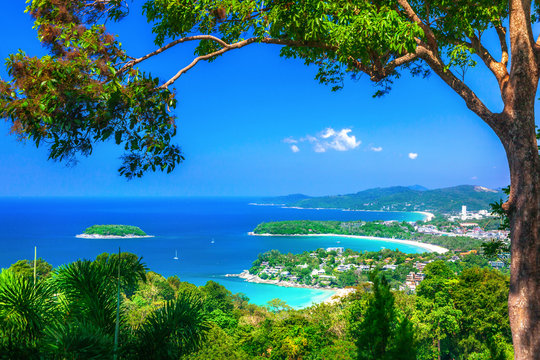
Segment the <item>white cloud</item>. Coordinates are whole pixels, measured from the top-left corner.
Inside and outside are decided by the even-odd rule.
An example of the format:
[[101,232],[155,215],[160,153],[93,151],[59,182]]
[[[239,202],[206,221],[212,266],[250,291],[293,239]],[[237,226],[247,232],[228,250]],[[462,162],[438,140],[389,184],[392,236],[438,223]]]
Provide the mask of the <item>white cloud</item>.
[[296,153],[300,151],[299,147],[297,145],[293,145],[289,148],[291,148],[292,152]]
[[307,141],[313,143],[318,142],[318,139],[315,137],[310,135],[306,135],[306,137],[305,138],[301,138],[300,141]]
[[324,131],[321,135],[322,138],[326,139],[330,137],[335,136],[336,134],[335,130],[331,128],[328,128],[324,130]]
[[349,129],[343,129],[336,133],[333,129],[329,128],[324,135],[323,138],[327,139],[331,139],[326,145],[329,147],[334,149],[338,151],[345,151],[353,149],[357,147],[361,144],[361,141],[357,141],[355,136],[348,134],[353,130]]
[[476,180],[479,178],[476,176],[471,177],[472,180]]
[[[282,141],[289,144],[294,144],[304,142],[310,142],[313,146],[313,152],[322,153],[332,149],[338,151],[348,151],[357,148],[361,143],[361,141],[356,139],[356,136],[351,134],[352,130],[348,128],[344,128],[338,131],[332,128],[327,128],[317,135],[307,135],[304,137],[297,140],[290,136]],[[296,152],[291,146],[291,148],[295,153]]]
[[314,146],[314,151],[318,153],[321,153],[326,152],[326,148],[320,143],[316,143]]
[[412,152],[408,154],[408,157],[413,160],[415,160],[418,156],[418,154],[416,153],[412,153]]
[[297,140],[292,137],[290,137],[283,139],[284,144],[285,143],[292,144],[298,143],[298,140]]
[[380,152],[384,149],[383,148],[379,146],[380,147],[371,147],[371,149],[369,150],[376,152]]

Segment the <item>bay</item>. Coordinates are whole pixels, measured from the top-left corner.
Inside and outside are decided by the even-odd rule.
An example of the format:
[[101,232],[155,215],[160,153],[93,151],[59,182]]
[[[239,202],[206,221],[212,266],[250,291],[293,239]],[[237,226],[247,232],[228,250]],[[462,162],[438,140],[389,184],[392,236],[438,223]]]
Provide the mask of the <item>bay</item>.
[[[261,237],[248,235],[260,222],[290,220],[363,220],[368,221],[383,220],[415,221],[423,218],[422,214],[412,213],[301,209],[248,205],[258,199],[248,198],[0,198],[0,266],[5,269],[18,260],[33,258],[34,245],[38,247],[38,255],[55,267],[81,258],[92,259],[104,252],[117,252],[118,248],[141,256],[150,269],[165,276],[178,275],[181,279],[201,286],[211,279],[220,283],[234,293],[243,292],[256,304],[263,305],[277,296],[293,307],[302,307],[322,300],[331,295],[330,291],[296,288],[287,288],[264,284],[249,283],[235,278],[225,278],[224,274],[237,273],[249,268],[259,253],[273,249],[295,253],[333,246],[340,246],[359,251],[376,251],[386,247],[409,253],[424,252],[420,248],[408,245],[363,239],[324,237]],[[139,239],[83,239],[74,237],[93,224],[124,224],[137,226],[155,237]],[[179,259],[173,259],[177,250]]]

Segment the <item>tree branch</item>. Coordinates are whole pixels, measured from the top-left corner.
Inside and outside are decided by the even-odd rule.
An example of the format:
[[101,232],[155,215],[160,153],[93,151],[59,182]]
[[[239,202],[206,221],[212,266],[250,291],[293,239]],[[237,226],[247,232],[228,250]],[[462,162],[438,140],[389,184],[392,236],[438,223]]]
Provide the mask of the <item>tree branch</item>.
[[[283,39],[265,38],[260,38],[254,37],[232,44],[228,44],[219,39],[218,39],[220,43],[224,44],[223,48],[209,54],[199,56],[193,60],[190,64],[179,71],[170,79],[167,82],[160,86],[160,88],[166,88],[172,84],[181,76],[196,65],[200,60],[207,60],[211,58],[222,54],[228,51],[241,48],[254,43],[262,43],[302,47],[314,47],[321,48],[332,51],[336,51],[337,47],[318,42],[310,41],[299,41]],[[166,51],[159,49],[155,51],[161,50],[160,52]]]
[[418,55],[415,53],[408,53],[391,61],[384,66],[378,69],[372,69],[366,66],[358,60],[351,57],[349,58],[354,68],[369,75],[371,80],[377,82],[390,75],[397,67],[401,66],[418,59]]
[[203,40],[211,40],[217,42],[224,47],[228,47],[228,44],[222,40],[214,36],[210,35],[197,35],[195,36],[191,36],[178,39],[146,55],[128,62],[118,71],[121,73],[131,67],[165,51],[173,47],[178,44],[190,41]]
[[398,4],[403,8],[407,17],[412,21],[419,25],[422,29],[432,50],[438,53],[438,47],[437,43],[436,38],[430,27],[423,22],[418,16],[410,5],[407,0],[397,0]]
[[508,86],[510,90],[505,93],[503,98],[505,105],[505,111],[507,110],[515,113],[519,111],[528,111],[529,107],[533,105],[534,96],[530,94],[535,94],[538,86],[540,58],[539,51],[534,39],[531,22],[531,0],[509,0],[509,21],[510,47],[512,55],[510,73],[510,77]]
[[495,119],[497,118],[485,105],[471,89],[462,81],[453,74],[450,70],[445,68],[445,65],[439,57],[434,54],[431,50],[426,47],[424,43],[418,40],[418,44],[416,51],[417,56],[425,61],[435,73],[457,93],[465,102],[468,108],[478,115],[482,119],[497,133],[499,133],[500,123]]
[[255,42],[257,41],[257,38],[251,38],[232,44],[228,44],[223,48],[208,54],[199,56],[194,59],[189,65],[183,68],[179,71],[170,79],[167,82],[160,86],[160,88],[166,88],[174,83],[178,78],[196,65],[199,61],[203,60],[207,60],[211,58],[222,54],[226,52],[231,50],[240,48]]
[[508,65],[509,58],[508,45],[506,39],[506,29],[501,25],[495,26],[495,27],[499,40],[502,54],[501,56],[501,60],[500,62],[506,66]]
[[497,62],[489,52],[482,44],[480,40],[475,34],[469,37],[471,41],[470,45],[475,50],[477,54],[482,60],[488,68],[494,75],[500,87],[501,91],[503,91],[507,83],[509,75],[507,68],[505,64],[501,62]]

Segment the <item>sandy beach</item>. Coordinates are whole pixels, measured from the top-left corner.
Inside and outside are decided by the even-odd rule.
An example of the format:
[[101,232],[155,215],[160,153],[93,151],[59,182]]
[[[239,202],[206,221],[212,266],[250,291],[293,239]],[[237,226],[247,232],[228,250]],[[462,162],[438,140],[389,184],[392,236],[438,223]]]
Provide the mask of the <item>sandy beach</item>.
[[431,221],[435,216],[434,214],[429,212],[423,211],[415,211],[415,213],[419,213],[427,217],[426,218],[424,221]]
[[431,252],[441,253],[445,253],[449,250],[440,246],[416,241],[399,239],[385,238],[366,236],[353,235],[333,234],[306,234],[286,235],[264,234],[256,234],[252,232],[247,233],[252,236],[316,236],[327,236],[338,237],[353,238],[373,240],[383,241],[387,242],[400,243],[415,246],[425,249]]

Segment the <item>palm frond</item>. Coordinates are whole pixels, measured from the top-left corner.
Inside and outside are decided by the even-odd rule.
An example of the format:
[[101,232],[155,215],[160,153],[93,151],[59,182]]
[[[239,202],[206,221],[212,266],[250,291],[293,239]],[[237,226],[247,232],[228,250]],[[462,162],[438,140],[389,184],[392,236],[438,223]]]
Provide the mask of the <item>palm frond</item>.
[[0,352],[10,351],[12,356],[16,358],[16,353],[24,353],[29,349],[35,348],[43,334],[46,324],[55,322],[57,316],[55,302],[53,294],[53,289],[48,281],[41,281],[34,285],[32,281],[25,277],[16,274],[9,270],[3,270],[0,276]]
[[108,278],[109,268],[94,264],[88,260],[79,260],[74,262],[60,267],[56,270],[52,280],[56,286],[65,298],[70,316],[75,317],[88,322],[110,334],[114,333],[116,304],[116,289],[113,282]]
[[59,324],[47,328],[45,342],[47,346],[48,355],[56,359],[74,360],[93,359],[110,359],[112,356],[112,349],[113,349],[111,337],[100,329],[90,323],[82,322],[72,322]]
[[200,297],[188,292],[180,293],[176,300],[168,301],[165,306],[153,312],[135,333],[134,342],[131,346],[131,357],[138,359],[177,359],[181,356],[196,350],[201,346],[211,326],[208,321],[208,317],[203,308],[203,303]]

